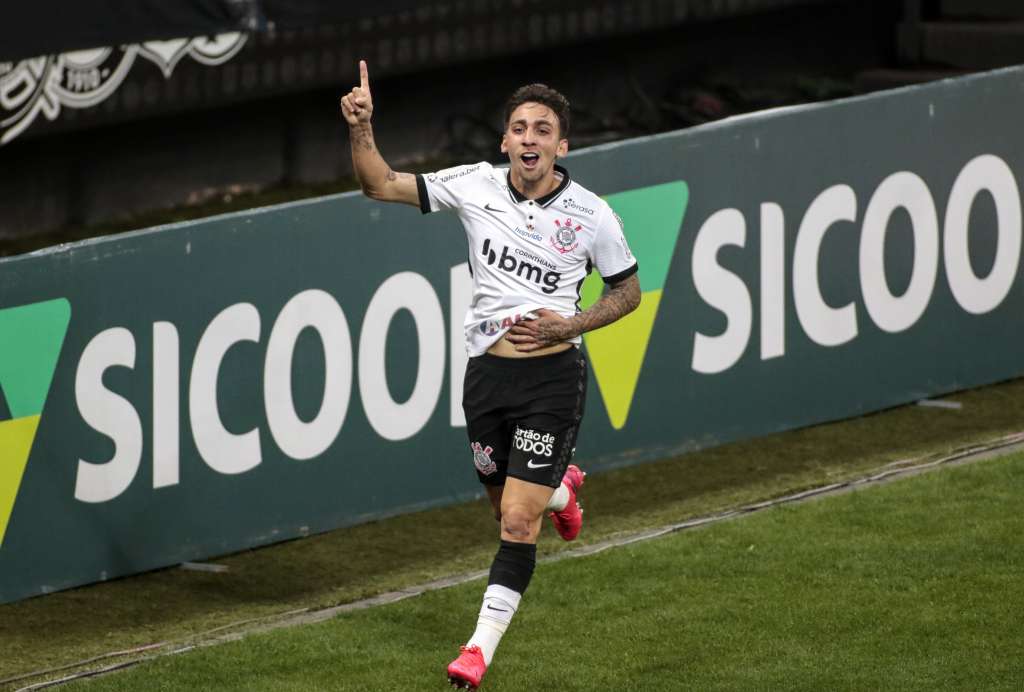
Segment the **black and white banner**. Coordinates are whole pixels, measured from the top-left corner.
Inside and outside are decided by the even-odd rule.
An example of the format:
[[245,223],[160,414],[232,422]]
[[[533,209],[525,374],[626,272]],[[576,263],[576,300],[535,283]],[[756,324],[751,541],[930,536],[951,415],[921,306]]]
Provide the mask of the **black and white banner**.
[[156,64],[166,79],[170,77],[176,65],[186,56],[205,65],[219,65],[231,59],[246,43],[246,34],[235,32],[206,37],[172,39],[89,49],[27,59],[14,63],[0,63],[0,146],[10,143],[32,125],[41,115],[53,122],[65,108],[91,108],[105,100],[121,85],[137,59],[142,58]]
[[40,1],[9,3],[0,22],[0,63],[105,46],[135,44],[184,36],[207,36],[235,32],[254,32],[278,29],[295,29],[344,22],[414,10],[425,4],[407,0],[379,0],[366,4],[317,0],[79,0],[74,2]]

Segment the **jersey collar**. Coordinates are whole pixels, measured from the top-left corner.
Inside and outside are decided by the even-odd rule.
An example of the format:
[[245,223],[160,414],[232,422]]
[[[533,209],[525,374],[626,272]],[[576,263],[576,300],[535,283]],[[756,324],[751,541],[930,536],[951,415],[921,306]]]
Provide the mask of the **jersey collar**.
[[[571,181],[568,171],[562,166],[555,164],[554,168],[562,177],[561,181],[557,187],[551,192],[535,200],[536,204],[542,207],[546,207],[552,202],[567,188]],[[510,169],[506,173],[507,187],[512,199],[517,203],[526,202],[528,198],[515,188],[511,180]]]

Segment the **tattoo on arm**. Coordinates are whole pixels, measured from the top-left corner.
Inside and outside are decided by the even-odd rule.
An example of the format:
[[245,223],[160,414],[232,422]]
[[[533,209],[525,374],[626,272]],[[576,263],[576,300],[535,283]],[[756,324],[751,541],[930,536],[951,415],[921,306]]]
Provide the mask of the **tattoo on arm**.
[[611,286],[609,290],[593,305],[570,320],[573,325],[573,336],[605,326],[617,320],[636,309],[640,302],[641,294],[638,276],[634,274],[626,279]]
[[[518,337],[533,331],[533,347],[542,347],[566,341],[584,333],[607,325],[619,319],[635,309],[640,304],[641,292],[638,278],[635,274],[610,286],[609,290],[591,307],[569,319],[558,317],[554,319],[546,317],[537,321],[530,327],[522,327],[525,331],[514,332]],[[520,328],[518,324],[514,329]]]
[[410,173],[400,172],[396,173],[391,169],[389,167],[386,177],[389,182],[394,182],[400,180],[406,181],[407,180],[415,180],[415,175]]
[[353,168],[364,194],[371,198],[386,201],[398,201],[410,204],[418,204],[415,186],[415,176],[411,174],[395,172],[382,157],[377,149],[372,129],[368,124],[350,127]]
[[372,151],[375,147],[373,139],[372,132],[365,128],[357,127],[355,128],[350,128],[350,135],[354,146],[358,146],[367,151]]

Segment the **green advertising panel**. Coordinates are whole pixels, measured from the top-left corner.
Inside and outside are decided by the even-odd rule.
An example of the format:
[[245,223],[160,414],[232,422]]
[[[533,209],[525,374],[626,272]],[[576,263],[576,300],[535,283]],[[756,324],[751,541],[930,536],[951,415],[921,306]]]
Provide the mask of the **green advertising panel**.
[[[479,494],[460,401],[466,358],[460,330],[471,293],[464,234],[455,215],[420,212],[347,194],[80,243],[0,261],[0,602],[306,535],[410,510],[460,501]],[[862,413],[1024,374],[1024,283],[1020,272],[1024,101],[1024,69],[1011,69],[894,92],[761,114],[574,153],[564,162],[575,179],[604,196],[622,219],[639,266],[643,303],[633,315],[584,337],[593,379],[576,457],[590,471]],[[593,304],[604,287],[594,275],[582,287],[581,306]]]

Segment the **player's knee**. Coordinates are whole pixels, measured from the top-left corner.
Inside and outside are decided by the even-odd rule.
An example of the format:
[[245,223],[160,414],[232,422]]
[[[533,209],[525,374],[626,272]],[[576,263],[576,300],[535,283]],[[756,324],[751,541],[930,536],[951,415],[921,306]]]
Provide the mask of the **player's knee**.
[[524,507],[518,506],[512,506],[504,510],[500,517],[502,532],[513,540],[524,542],[535,536],[539,518]]

